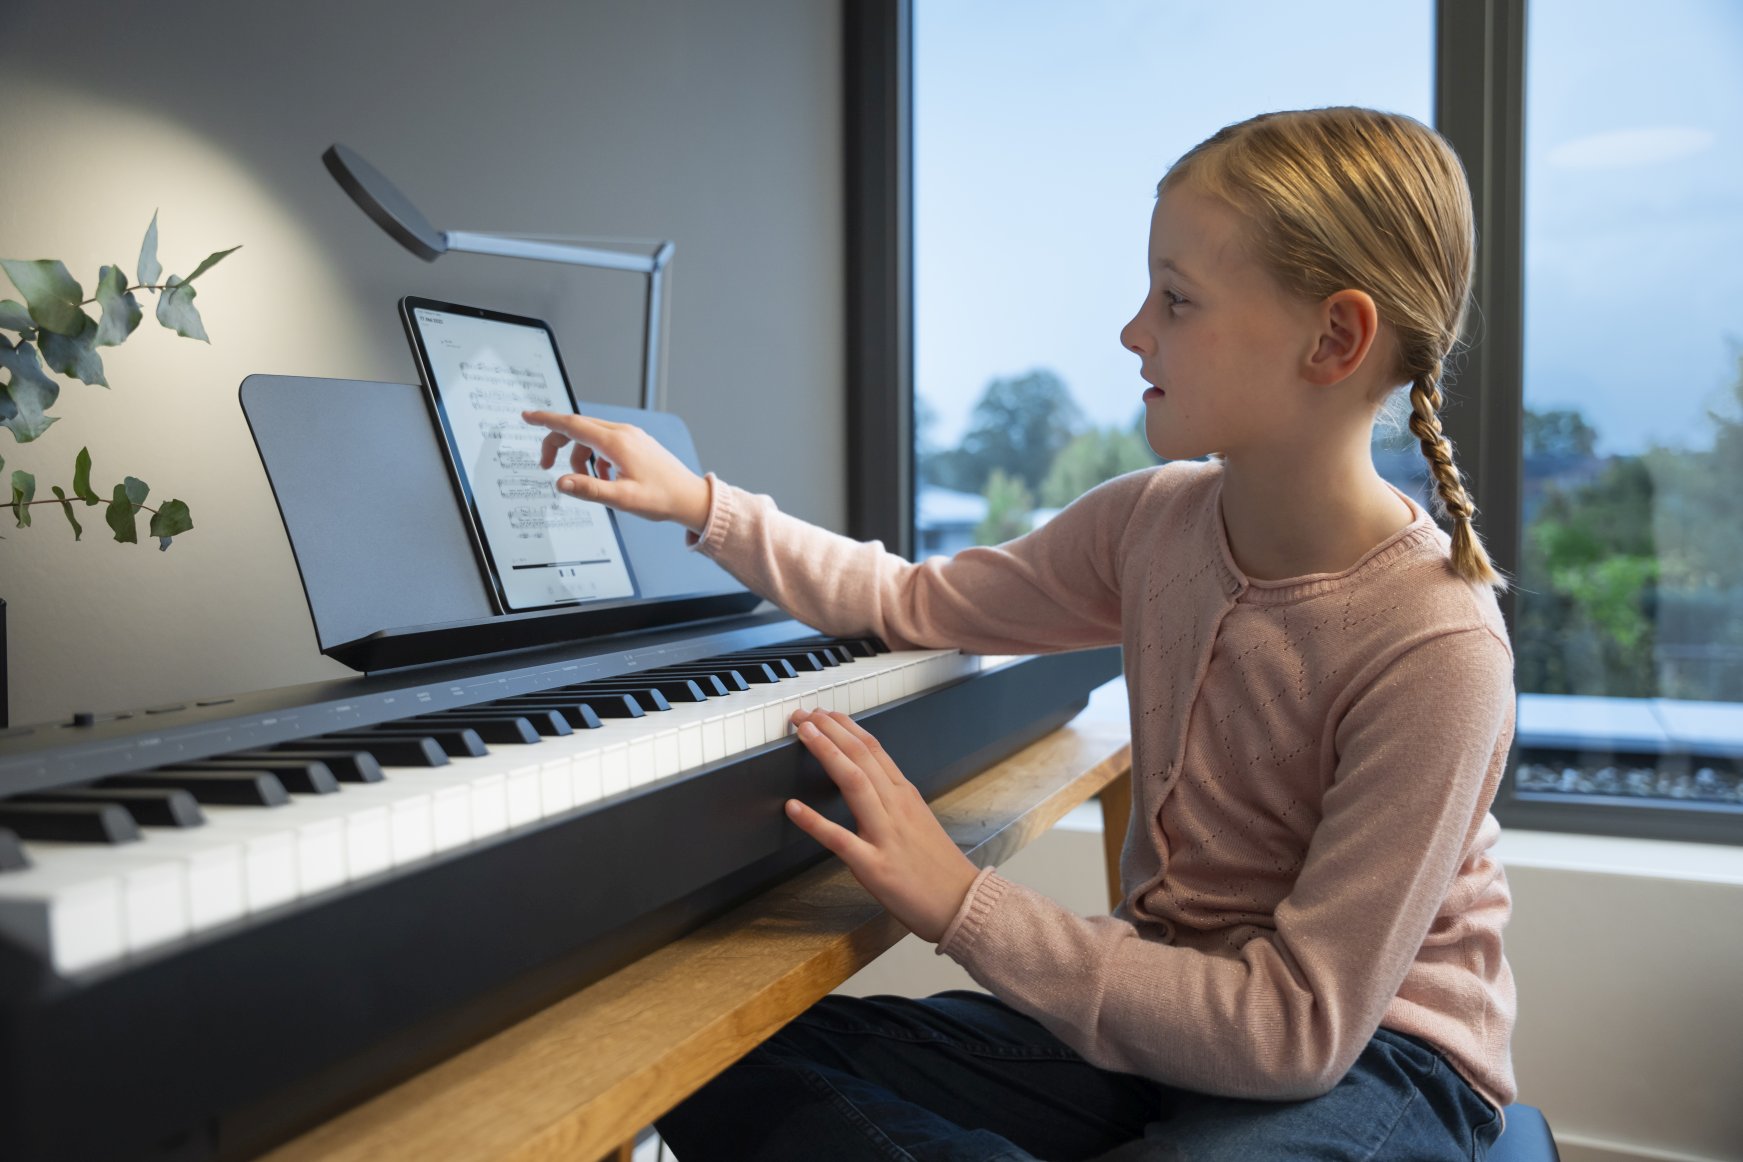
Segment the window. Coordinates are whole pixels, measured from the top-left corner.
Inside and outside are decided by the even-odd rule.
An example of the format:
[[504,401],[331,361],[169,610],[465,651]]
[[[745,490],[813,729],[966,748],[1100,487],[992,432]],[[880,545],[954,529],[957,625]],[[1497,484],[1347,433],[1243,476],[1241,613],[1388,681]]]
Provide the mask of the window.
[[[1144,294],[1143,247],[1155,184],[1173,158],[1220,126],[1264,109],[1350,102],[1390,108],[1436,122],[1462,154],[1478,201],[1479,256],[1473,347],[1460,360],[1442,419],[1473,482],[1492,556],[1516,578],[1503,600],[1518,660],[1517,747],[1494,811],[1505,825],[1743,844],[1743,262],[1743,10],[1729,0],[1670,0],[1652,10],[1651,37],[1640,36],[1639,9],[1616,0],[1366,0],[1338,25],[1364,29],[1364,43],[1335,49],[1362,69],[1324,70],[1328,32],[1314,10],[1284,2],[1194,8],[1089,0],[1068,6],[1029,0],[853,0],[849,81],[850,401],[855,421],[850,502],[856,534],[879,537],[918,558],[1018,534],[1097,481],[1153,460],[1139,435],[1136,361],[1116,337]],[[1373,453],[1382,475],[1426,501],[1428,473],[1407,430],[1380,425]]]
[[1514,630],[1520,696],[1515,794],[1527,800],[1704,811],[1715,828],[1728,816],[1733,841],[1743,841],[1743,393],[1743,11],[1719,0],[1666,3],[1652,8],[1650,37],[1640,36],[1639,6],[1583,0],[1531,0],[1526,38],[1522,551]]
[[[918,0],[913,9],[913,224],[916,482],[913,543],[918,557],[1011,538],[1035,525],[1097,482],[1157,462],[1144,441],[1137,360],[1117,338],[1146,292],[1145,249],[1156,184],[1174,158],[1224,125],[1267,110],[1335,104],[1370,104],[1432,121],[1433,4],[1363,0],[1328,24],[1320,10],[1291,0],[1195,7],[1096,0],[1066,5],[1039,0]],[[1378,441],[1376,464],[1394,483],[1426,499],[1427,467],[1408,432]],[[1361,66],[1326,68],[1327,53]]]

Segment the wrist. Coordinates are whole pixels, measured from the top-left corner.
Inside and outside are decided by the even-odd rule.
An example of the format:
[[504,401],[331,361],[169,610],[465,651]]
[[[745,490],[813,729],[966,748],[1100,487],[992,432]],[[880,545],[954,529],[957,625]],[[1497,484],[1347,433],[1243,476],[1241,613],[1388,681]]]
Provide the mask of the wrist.
[[707,524],[712,508],[712,484],[706,477],[692,476],[686,496],[676,517],[684,527],[699,535]]

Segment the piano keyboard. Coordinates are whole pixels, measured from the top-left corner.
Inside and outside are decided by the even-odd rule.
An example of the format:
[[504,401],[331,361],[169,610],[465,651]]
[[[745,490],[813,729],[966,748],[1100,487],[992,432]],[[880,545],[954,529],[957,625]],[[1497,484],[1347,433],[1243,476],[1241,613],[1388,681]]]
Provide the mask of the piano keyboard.
[[0,799],[0,936],[29,950],[63,976],[97,969],[235,925],[303,900],[344,892],[352,884],[395,875],[542,820],[590,811],[613,797],[756,750],[791,733],[790,716],[800,708],[863,712],[978,672],[981,661],[954,651],[892,651],[875,640],[813,638],[477,703]]

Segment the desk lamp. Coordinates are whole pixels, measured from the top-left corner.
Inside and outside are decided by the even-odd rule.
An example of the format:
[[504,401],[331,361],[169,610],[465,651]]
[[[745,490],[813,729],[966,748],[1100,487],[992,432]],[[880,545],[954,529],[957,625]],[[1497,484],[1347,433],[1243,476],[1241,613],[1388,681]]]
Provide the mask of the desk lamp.
[[454,251],[540,260],[645,273],[648,277],[644,339],[642,407],[653,411],[663,404],[663,369],[660,362],[662,274],[676,251],[671,240],[657,240],[654,254],[644,256],[574,244],[578,242],[624,242],[645,240],[598,239],[438,231],[389,180],[351,149],[336,143],[323,153],[323,162],[338,183],[377,225],[418,257],[431,262],[445,252]]

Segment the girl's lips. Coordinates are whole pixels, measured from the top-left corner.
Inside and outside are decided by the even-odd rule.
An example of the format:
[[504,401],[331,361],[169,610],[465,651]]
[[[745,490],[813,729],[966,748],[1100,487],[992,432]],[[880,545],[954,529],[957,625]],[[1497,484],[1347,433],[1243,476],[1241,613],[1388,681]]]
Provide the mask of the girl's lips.
[[1156,398],[1162,398],[1165,394],[1162,389],[1154,386],[1149,386],[1144,392],[1142,396],[1143,400],[1147,401]]

